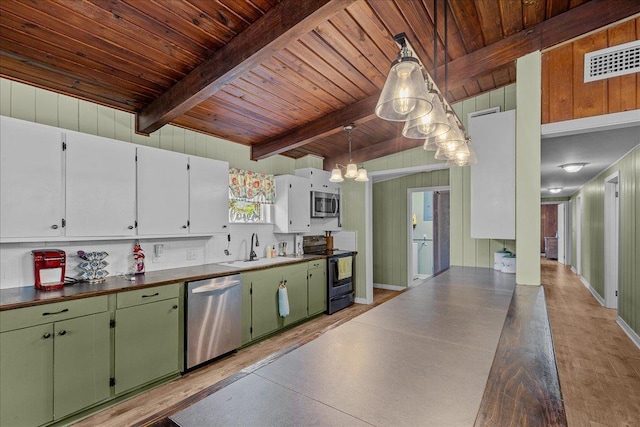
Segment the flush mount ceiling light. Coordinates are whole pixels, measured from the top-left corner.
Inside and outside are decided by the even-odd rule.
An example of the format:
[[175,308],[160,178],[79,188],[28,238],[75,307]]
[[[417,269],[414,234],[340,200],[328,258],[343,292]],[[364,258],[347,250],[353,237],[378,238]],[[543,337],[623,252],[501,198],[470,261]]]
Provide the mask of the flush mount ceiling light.
[[583,168],[587,163],[571,163],[569,164],[565,164],[560,166],[562,169],[569,173],[573,173],[577,172]]
[[[346,171],[344,177],[354,179],[359,182],[364,182],[369,181],[366,169],[362,168],[358,169],[357,165],[353,161],[351,157],[352,146],[351,133],[356,126],[355,124],[343,125],[343,130],[348,133],[349,151],[349,163],[346,167]],[[343,182],[344,180],[340,167],[343,165],[336,164],[335,168],[332,171],[329,181],[332,182]]]
[[562,188],[561,188],[555,187],[557,188],[550,188],[548,189],[550,193],[556,194],[562,191]]

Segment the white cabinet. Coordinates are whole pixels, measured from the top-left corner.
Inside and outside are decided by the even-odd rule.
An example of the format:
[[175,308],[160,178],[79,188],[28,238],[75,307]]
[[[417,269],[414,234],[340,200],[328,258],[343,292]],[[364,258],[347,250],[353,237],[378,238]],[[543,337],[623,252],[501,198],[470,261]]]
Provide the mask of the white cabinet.
[[145,147],[137,147],[137,191],[138,207],[138,235],[188,235],[189,205],[189,183],[188,156],[169,151]]
[[295,175],[311,179],[310,180],[311,186],[311,191],[319,191],[334,194],[339,194],[341,187],[339,183],[334,183],[329,181],[331,173],[327,171],[313,168],[302,168],[295,170]]
[[0,116],[0,234],[2,238],[54,237],[63,236],[64,215],[62,131],[57,128]]
[[136,149],[135,145],[77,132],[66,132],[66,236],[133,236],[137,233],[135,229],[136,213]]
[[229,208],[229,168],[227,162],[199,157],[189,157],[189,168],[189,219],[190,223],[189,230],[191,234],[222,232],[228,228]]
[[276,189],[275,214],[275,225],[274,232],[279,233],[289,233],[306,232],[310,231],[310,209],[309,196],[311,189],[310,179],[291,175],[275,176]]

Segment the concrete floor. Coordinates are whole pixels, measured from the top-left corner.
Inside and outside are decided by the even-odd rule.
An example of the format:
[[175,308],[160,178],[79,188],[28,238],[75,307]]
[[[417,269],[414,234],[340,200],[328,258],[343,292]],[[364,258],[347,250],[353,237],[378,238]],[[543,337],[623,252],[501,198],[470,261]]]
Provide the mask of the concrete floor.
[[475,420],[515,284],[515,277],[488,269],[454,267],[448,271],[359,316],[248,375],[171,417],[179,426],[263,426],[340,425],[413,426],[426,425],[449,426],[472,426]]

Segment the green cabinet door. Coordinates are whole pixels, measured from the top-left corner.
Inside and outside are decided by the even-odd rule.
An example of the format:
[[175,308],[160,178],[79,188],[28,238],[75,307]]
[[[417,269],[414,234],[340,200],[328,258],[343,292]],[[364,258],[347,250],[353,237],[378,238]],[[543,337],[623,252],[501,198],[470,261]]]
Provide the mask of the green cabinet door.
[[111,355],[110,348],[110,316],[109,311],[92,315],[56,322],[54,326],[54,408],[54,419],[59,419],[110,397],[110,388],[109,384]]
[[278,329],[282,326],[282,321],[279,315],[278,304],[278,288],[282,279],[282,275],[279,268],[272,268],[243,274],[243,282],[245,277],[251,281],[252,297],[252,308],[251,312],[252,330],[252,338],[254,339],[272,332]]
[[309,263],[308,278],[308,313],[310,317],[326,310],[327,294],[326,262],[327,260],[313,261],[314,267],[318,263],[318,268],[311,268],[312,262]]
[[252,302],[251,297],[251,278],[246,276],[245,274],[242,274],[242,342],[241,342],[243,346],[251,341],[251,333],[252,319],[251,306]]
[[115,343],[115,393],[119,394],[172,373],[176,373],[180,370],[179,361],[180,346],[179,341],[179,306],[178,297],[155,302],[116,310]]
[[286,282],[287,293],[289,302],[289,316],[285,317],[282,322],[284,326],[297,322],[307,317],[308,294],[307,289],[307,263],[301,263],[280,268],[283,277]]
[[0,347],[2,354],[0,361],[0,426],[37,426],[53,420],[53,355],[54,337],[52,324],[45,324],[7,332],[0,333]]

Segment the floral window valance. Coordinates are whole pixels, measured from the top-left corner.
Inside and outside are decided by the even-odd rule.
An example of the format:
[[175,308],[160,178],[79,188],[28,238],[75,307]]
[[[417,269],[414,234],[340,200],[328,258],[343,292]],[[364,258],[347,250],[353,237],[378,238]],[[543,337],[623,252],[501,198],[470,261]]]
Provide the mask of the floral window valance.
[[229,170],[229,197],[233,200],[265,204],[272,204],[275,200],[275,193],[274,176],[269,174],[261,173],[233,168]]

